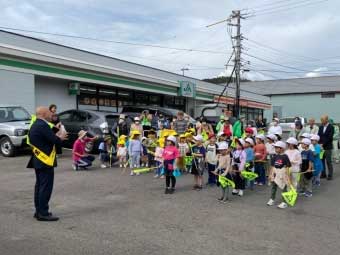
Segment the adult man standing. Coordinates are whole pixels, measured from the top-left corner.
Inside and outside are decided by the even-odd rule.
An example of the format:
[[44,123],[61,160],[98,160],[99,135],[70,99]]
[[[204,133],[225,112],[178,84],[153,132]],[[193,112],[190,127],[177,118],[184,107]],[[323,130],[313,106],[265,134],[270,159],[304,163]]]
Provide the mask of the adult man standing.
[[322,124],[319,128],[318,134],[320,138],[319,142],[324,150],[324,155],[322,159],[324,169],[321,175],[321,178],[326,178],[326,164],[327,162],[328,173],[327,180],[332,180],[333,176],[332,154],[333,144],[334,127],[329,123],[329,119],[327,115],[323,115],[321,118],[321,122]]
[[188,122],[184,119],[184,113],[181,111],[179,111],[177,115],[177,120],[174,124],[174,129],[178,135],[184,134],[188,126]]
[[316,124],[315,126],[315,120],[316,119],[312,118],[308,120],[310,121],[309,122],[305,129],[306,132],[310,134],[317,135],[319,130],[319,128]]
[[31,127],[28,136],[28,140],[32,148],[32,156],[27,166],[29,168],[35,168],[36,180],[34,196],[34,202],[36,211],[34,217],[39,221],[57,221],[59,218],[52,215],[49,211],[49,201],[52,193],[54,180],[54,168],[57,164],[56,159],[56,146],[61,146],[62,140],[67,140],[67,134],[63,133],[58,136],[52,131],[52,127],[49,122],[51,122],[53,114],[47,107],[38,107],[36,111],[36,120]]

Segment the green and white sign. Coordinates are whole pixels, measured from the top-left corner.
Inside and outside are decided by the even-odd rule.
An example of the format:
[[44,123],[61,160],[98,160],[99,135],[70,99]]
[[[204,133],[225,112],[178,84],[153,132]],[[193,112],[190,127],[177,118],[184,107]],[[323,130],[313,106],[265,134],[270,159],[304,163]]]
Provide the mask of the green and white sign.
[[68,89],[69,95],[79,95],[80,89],[80,83],[76,82],[72,82],[71,84],[70,82]]
[[195,98],[196,96],[196,84],[189,81],[179,81],[180,88],[179,89],[179,96],[190,97]]

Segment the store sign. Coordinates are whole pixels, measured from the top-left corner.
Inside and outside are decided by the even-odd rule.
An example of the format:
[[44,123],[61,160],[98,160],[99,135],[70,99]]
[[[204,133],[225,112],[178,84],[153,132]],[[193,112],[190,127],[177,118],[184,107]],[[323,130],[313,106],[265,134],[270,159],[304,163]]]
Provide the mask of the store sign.
[[196,84],[189,81],[179,81],[180,88],[179,89],[179,96],[189,97],[194,98],[196,97]]
[[[247,100],[241,99],[240,102],[240,106],[252,108],[265,109],[271,109],[271,105],[269,104],[263,103]],[[235,103],[235,99],[230,97],[223,97],[215,96],[214,98],[214,102],[218,102],[220,103],[234,105]]]
[[68,89],[69,95],[79,95],[80,93],[80,83],[76,82],[72,82],[71,84],[70,82]]

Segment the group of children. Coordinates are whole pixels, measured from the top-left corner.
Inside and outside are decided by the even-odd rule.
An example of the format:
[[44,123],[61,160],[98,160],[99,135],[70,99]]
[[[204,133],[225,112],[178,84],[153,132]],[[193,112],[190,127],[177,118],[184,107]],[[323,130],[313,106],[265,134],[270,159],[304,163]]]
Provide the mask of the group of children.
[[[246,188],[253,190],[255,185],[261,186],[266,184],[267,180],[271,186],[271,195],[267,205],[270,206],[274,205],[278,187],[282,192],[292,189],[299,190],[301,195],[311,198],[313,185],[320,186],[320,177],[323,167],[321,160],[322,152],[317,135],[302,134],[299,141],[291,136],[286,142],[281,141],[281,136],[272,134],[265,135],[261,134],[256,135],[247,127],[243,138],[233,138],[228,134],[221,132],[217,137],[211,132],[207,138],[195,133],[195,129],[189,129],[183,134],[179,135],[173,130],[164,130],[159,134],[153,130],[148,130],[145,137],[139,130],[133,130],[129,137],[123,135],[119,137],[117,144],[117,155],[120,167],[125,168],[129,166],[131,170],[130,175],[135,175],[134,170],[142,167],[155,171],[154,178],[165,178],[165,194],[173,194],[176,187],[176,171],[182,173],[191,173],[194,177],[193,189],[200,191],[203,187],[203,176],[206,171],[208,178],[206,184],[212,186],[220,186],[223,194],[218,200],[226,204],[229,198],[229,185],[221,185],[220,180],[221,175],[234,183],[232,190],[233,195],[243,196]],[[109,136],[99,146],[101,166],[106,167],[112,156],[112,143]],[[243,171],[256,173],[257,179],[250,181],[244,178]],[[277,207],[286,208],[287,204],[283,201]]]

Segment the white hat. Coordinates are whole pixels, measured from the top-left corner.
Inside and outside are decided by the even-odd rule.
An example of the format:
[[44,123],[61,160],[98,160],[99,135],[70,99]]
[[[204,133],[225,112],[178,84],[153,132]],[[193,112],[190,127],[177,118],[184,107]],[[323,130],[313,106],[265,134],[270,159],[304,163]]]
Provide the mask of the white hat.
[[313,135],[309,138],[312,140],[320,141],[318,140],[320,140],[320,136],[318,135]]
[[274,145],[274,147],[278,147],[284,149],[286,148],[286,143],[285,143],[281,141],[277,141]]
[[203,139],[202,135],[198,135],[193,137],[195,139],[193,140],[199,141],[203,141]]
[[119,117],[121,119],[125,119],[125,114],[120,114]]
[[175,145],[176,141],[177,141],[175,136],[171,136],[167,137],[167,140],[173,142]]
[[225,134],[223,133],[225,132],[221,131],[217,134],[217,136],[221,136]]
[[135,117],[134,120],[135,121],[140,121],[140,118],[139,117]]
[[280,136],[282,136],[282,131],[277,131],[273,134]]
[[279,118],[273,118],[273,120],[279,122]]
[[252,145],[254,145],[254,142],[252,138],[246,138],[245,141],[246,142]]
[[310,138],[311,135],[308,133],[302,133],[304,134],[300,135],[300,137],[309,138]]
[[228,149],[228,145],[227,142],[221,142],[218,147],[218,150],[227,150]]
[[255,137],[263,141],[265,140],[265,136],[263,134],[259,134]]
[[311,144],[311,140],[307,138],[303,138],[301,142],[302,144],[309,145]]
[[277,136],[273,134],[268,134],[266,137],[273,141],[277,141]]
[[238,143],[239,142],[243,147],[245,143],[244,139],[240,138],[241,139],[237,139]]
[[142,139],[142,141],[147,140],[147,137],[142,137],[141,141]]
[[298,145],[298,143],[297,139],[293,138],[295,137],[291,137],[287,139],[286,143],[289,144]]

